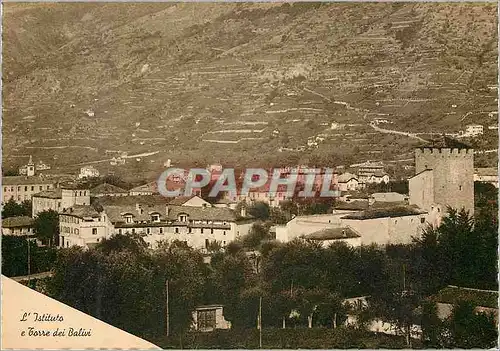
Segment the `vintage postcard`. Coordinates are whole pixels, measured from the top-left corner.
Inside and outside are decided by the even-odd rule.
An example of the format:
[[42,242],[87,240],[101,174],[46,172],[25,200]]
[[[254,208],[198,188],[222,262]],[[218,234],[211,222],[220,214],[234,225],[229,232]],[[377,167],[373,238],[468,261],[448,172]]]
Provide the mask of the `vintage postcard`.
[[20,3],[2,3],[2,130],[1,225],[2,349],[373,349],[498,348],[498,6],[496,2],[138,2]]

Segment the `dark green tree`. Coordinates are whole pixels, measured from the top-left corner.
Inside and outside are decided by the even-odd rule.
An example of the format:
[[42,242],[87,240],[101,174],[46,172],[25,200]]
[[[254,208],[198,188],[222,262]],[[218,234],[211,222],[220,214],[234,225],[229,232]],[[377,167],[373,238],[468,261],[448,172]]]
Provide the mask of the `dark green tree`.
[[49,247],[54,245],[57,246],[59,242],[59,217],[57,212],[53,210],[46,211],[42,211],[35,217],[33,225],[34,233],[42,242],[46,243]]

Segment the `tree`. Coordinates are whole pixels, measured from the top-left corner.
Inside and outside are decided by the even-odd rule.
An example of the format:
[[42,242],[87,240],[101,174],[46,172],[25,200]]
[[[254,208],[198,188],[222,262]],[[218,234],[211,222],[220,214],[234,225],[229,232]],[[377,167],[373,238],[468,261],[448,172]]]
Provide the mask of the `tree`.
[[248,208],[248,213],[252,216],[256,218],[256,219],[265,220],[269,219],[270,213],[269,205],[267,203],[261,202],[255,202],[253,205]]
[[453,306],[452,316],[447,320],[449,338],[444,346],[447,348],[482,348],[480,349],[495,348],[497,345],[498,337],[497,324],[493,315],[482,312],[476,312],[473,304],[467,301],[463,301]]
[[439,318],[437,312],[437,306],[435,302],[431,300],[427,300],[422,303],[421,323],[422,333],[422,337],[423,345],[427,348],[439,348],[443,347],[441,343],[441,336],[443,333],[443,323]]
[[14,217],[19,216],[30,216],[30,218],[32,213],[31,206],[31,201],[27,200],[23,201],[20,205],[12,198],[3,206],[2,213],[2,218]]
[[261,224],[260,223],[256,223],[252,225],[252,226],[248,234],[241,238],[241,242],[244,247],[248,249],[255,250],[259,250],[263,241],[270,240],[269,229]]
[[3,176],[19,176],[18,170],[12,169],[8,169],[3,172]]
[[101,251],[105,254],[110,254],[111,252],[130,251],[136,254],[143,252],[147,248],[147,244],[142,237],[138,234],[129,234],[125,235],[121,234],[115,234],[108,239],[104,238],[96,247],[96,249]]
[[49,210],[38,213],[34,220],[33,227],[35,235],[43,242],[47,243],[50,248],[53,244],[57,246],[59,242],[59,217],[57,212],[53,210]]

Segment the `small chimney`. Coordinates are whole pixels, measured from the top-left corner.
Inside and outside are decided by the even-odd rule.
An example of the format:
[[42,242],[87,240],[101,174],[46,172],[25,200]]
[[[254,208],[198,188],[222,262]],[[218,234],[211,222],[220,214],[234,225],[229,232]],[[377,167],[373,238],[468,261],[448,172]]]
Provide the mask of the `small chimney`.
[[136,203],[136,210],[138,213],[139,214],[143,214],[143,210],[141,205],[138,203]]
[[165,208],[166,217],[167,216],[169,216],[170,211],[168,203]]
[[241,217],[246,217],[247,213],[246,215],[246,205],[242,205],[241,208],[240,213]]
[[346,231],[344,230],[342,230],[342,235],[345,239],[347,236]]

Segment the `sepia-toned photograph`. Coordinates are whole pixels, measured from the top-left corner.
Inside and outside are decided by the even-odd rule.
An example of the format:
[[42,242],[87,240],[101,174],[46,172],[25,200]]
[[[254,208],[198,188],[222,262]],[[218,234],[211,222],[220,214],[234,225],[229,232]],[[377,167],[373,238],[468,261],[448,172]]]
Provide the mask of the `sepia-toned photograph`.
[[2,132],[1,223],[2,349],[493,349],[498,347],[498,105],[498,3],[492,2],[59,2],[2,2]]

